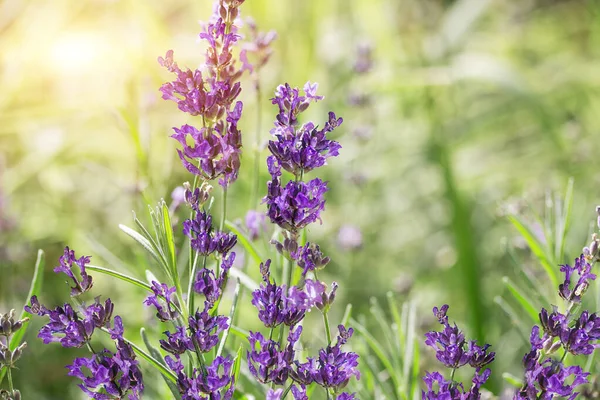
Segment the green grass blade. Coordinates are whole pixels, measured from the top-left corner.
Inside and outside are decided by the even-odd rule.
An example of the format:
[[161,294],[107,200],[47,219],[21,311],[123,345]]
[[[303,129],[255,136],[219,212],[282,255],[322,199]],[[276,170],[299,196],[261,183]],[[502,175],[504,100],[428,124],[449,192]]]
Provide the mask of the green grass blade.
[[494,302],[508,315],[511,320],[511,322],[516,328],[524,344],[529,344],[529,339],[527,329],[525,325],[519,316],[511,306],[507,303],[499,296],[494,297]]
[[165,233],[166,243],[170,265],[174,277],[178,277],[178,273],[176,259],[176,253],[174,239],[174,235],[168,208],[165,202],[162,200],[162,204],[163,228]]
[[229,316],[229,320],[230,322],[228,327],[223,333],[217,352],[217,357],[221,355],[224,349],[229,334],[233,319],[237,306],[241,289],[241,284],[238,278],[237,281],[233,299],[231,308]]
[[159,253],[157,248],[145,237],[141,234],[134,230],[124,225],[120,224],[119,227],[122,231],[131,237],[144,247],[156,260],[163,268],[166,264],[166,262]]
[[[38,252],[33,275],[29,291],[24,304],[29,304],[31,297],[40,293],[43,281],[43,273],[45,265],[45,255],[44,251],[40,249]],[[20,329],[12,336],[9,344],[9,348],[11,351],[17,348],[20,344],[22,339],[25,334],[29,324],[29,321],[25,321]],[[19,319],[30,318],[31,314],[27,312],[23,308]],[[0,368],[0,384],[2,383],[7,370],[7,368]]]
[[347,327],[352,314],[352,304],[348,303],[346,306],[346,308],[340,323],[344,326]]
[[243,347],[244,346],[240,345],[237,352],[234,362],[232,370],[232,374],[234,379],[234,382],[237,382],[240,373],[243,356]]
[[[45,265],[45,255],[44,251],[40,249],[38,252],[33,275],[29,291],[25,303],[28,304],[32,296],[40,294],[43,281],[43,273]],[[23,325],[11,338],[9,348],[11,351],[17,348],[26,332],[29,322],[29,321],[23,323]],[[32,315],[23,309],[19,319],[29,318]]]
[[513,225],[523,237],[534,254],[538,259],[542,265],[552,284],[551,287],[558,287],[558,280],[554,267],[553,269],[551,258],[540,241],[531,230],[517,216],[513,215],[508,217]]
[[147,284],[147,283],[140,280],[121,273],[110,269],[98,266],[93,265],[89,265],[85,267],[91,271],[102,273],[106,275],[111,276],[133,285],[141,288],[147,291],[153,292],[152,291],[151,285]]
[[536,323],[538,319],[538,308],[533,305],[531,301],[524,293],[524,291],[514,284],[509,278],[505,276],[501,280],[515,299],[532,319],[532,322]]
[[559,239],[559,245],[556,247],[559,249],[557,259],[559,262],[563,262],[564,258],[564,248],[566,240],[566,235],[570,227],[571,221],[572,207],[573,201],[574,179],[572,176],[568,181],[567,188],[565,195],[562,212],[561,219],[561,225],[560,229],[561,235]]
[[383,366],[388,372],[394,382],[393,383],[395,388],[399,388],[399,383],[396,376],[394,368],[392,363],[386,355],[382,345],[370,334],[366,328],[355,319],[351,319],[351,324],[356,331],[363,337],[373,352],[381,362]]
[[249,336],[250,332],[238,327],[234,325],[232,325],[230,329],[231,333],[232,333],[237,336],[243,340],[247,341]]
[[[153,346],[150,342],[146,333],[145,328],[142,327],[140,330],[140,334],[145,345],[147,349],[154,358],[159,362],[164,365],[166,364],[163,361],[162,355],[158,349]],[[178,389],[176,384],[171,381],[166,377],[162,373],[161,375],[175,399],[181,400],[181,396]]]
[[512,386],[516,388],[519,388],[523,386],[523,384],[522,380],[508,373],[503,373],[502,376],[503,379]]
[[236,225],[229,221],[225,221],[225,226],[233,233],[237,235],[238,243],[245,249],[247,253],[253,260],[258,266],[263,260],[249,239],[240,231]]
[[240,283],[252,292],[259,288],[259,284],[241,270],[237,268],[231,268],[229,271],[229,275],[235,278],[239,279]]

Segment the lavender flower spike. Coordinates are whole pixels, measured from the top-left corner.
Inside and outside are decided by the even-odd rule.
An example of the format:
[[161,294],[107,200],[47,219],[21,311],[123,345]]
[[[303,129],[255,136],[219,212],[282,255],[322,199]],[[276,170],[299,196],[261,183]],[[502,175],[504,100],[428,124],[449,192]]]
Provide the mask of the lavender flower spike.
[[[71,289],[71,295],[72,297],[80,295],[90,290],[93,284],[91,276],[87,274],[85,267],[90,261],[90,256],[83,256],[78,259],[76,259],[74,251],[69,249],[69,247],[65,247],[63,256],[59,258],[60,265],[54,268],[54,272],[58,273],[63,272],[70,278],[71,278],[75,285]],[[81,278],[80,282],[71,270],[74,264],[78,267]]]

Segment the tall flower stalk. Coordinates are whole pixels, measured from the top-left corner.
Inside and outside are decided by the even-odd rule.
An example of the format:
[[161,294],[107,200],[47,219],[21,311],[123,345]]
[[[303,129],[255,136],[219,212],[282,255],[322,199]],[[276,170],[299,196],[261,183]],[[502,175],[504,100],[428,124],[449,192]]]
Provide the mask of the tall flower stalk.
[[[307,399],[306,388],[312,384],[320,385],[325,391],[328,399],[334,396],[338,399],[353,399],[355,395],[342,392],[352,377],[358,378],[358,354],[341,350],[353,334],[353,329],[339,325],[336,342],[332,341],[327,313],[334,299],[337,285],[334,281],[330,294],[326,292],[326,285],[317,279],[317,270],[323,268],[330,260],[321,253],[318,244],[300,243],[300,234],[305,227],[319,219],[324,207],[327,184],[318,178],[304,182],[305,173],[326,164],[327,158],[338,155],[340,144],[326,136],[343,122],[330,111],[328,120],[321,130],[311,122],[300,125],[298,117],[310,104],[323,98],[316,95],[317,85],[309,82],[304,87],[304,94],[287,84],[278,87],[271,102],[279,109],[268,146],[271,154],[266,161],[271,178],[264,201],[267,205],[267,215],[273,223],[283,229],[283,240],[272,242],[286,261],[280,266],[282,271],[280,283],[272,274],[271,259],[260,265],[263,283],[253,294],[252,304],[258,309],[259,318],[269,330],[268,338],[257,332],[251,332],[249,337],[251,348],[247,353],[249,369],[258,381],[272,386],[266,397],[270,399],[283,399],[291,392],[296,400]],[[308,357],[304,363],[297,359],[295,349],[303,330],[301,323],[307,313],[315,306],[323,313],[327,346],[319,351],[319,357]],[[302,268],[301,281],[295,283],[292,279],[296,267]],[[292,175],[287,183],[282,183],[283,170]],[[279,390],[273,386],[283,386]],[[280,334],[275,335],[276,328]]]

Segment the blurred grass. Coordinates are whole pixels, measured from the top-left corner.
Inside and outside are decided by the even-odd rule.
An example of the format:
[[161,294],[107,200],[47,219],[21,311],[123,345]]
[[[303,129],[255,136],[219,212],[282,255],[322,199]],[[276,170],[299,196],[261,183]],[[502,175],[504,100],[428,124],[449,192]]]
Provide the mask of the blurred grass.
[[[572,261],[585,241],[593,207],[600,197],[597,168],[600,76],[600,5],[594,1],[426,0],[352,0],[291,2],[252,0],[243,4],[243,14],[252,16],[262,30],[275,29],[279,35],[272,60],[262,74],[263,101],[257,105],[249,81],[244,87],[245,112],[242,126],[248,151],[253,145],[256,107],[262,108],[262,138],[266,140],[275,112],[267,99],[281,81],[301,86],[307,80],[319,82],[326,99],[308,113],[319,123],[330,109],[346,119],[338,138],[344,150],[323,172],[331,187],[322,226],[312,227],[308,233],[333,260],[321,278],[340,282],[339,306],[333,311],[339,321],[346,301],[354,303],[354,316],[369,312],[369,297],[374,296],[383,304],[387,291],[395,291],[398,301],[415,303],[419,319],[418,336],[429,327],[432,306],[451,303],[453,317],[472,335],[494,344],[499,355],[491,388],[500,389],[500,370],[520,376],[521,333],[493,299],[507,294],[501,278],[530,276],[544,295],[554,290],[530,251],[503,215],[506,208],[522,213],[524,200],[536,214],[543,214],[548,189],[562,193],[570,176],[575,180],[571,225],[564,249],[552,262]],[[193,121],[159,98],[158,86],[168,78],[155,61],[171,47],[182,64],[193,68],[202,61],[202,47],[196,42],[197,21],[210,15],[210,2],[163,1],[55,0],[51,2],[0,0],[0,228],[0,311],[20,307],[28,286],[38,247],[47,251],[44,302],[57,304],[67,296],[62,281],[50,272],[65,244],[94,258],[92,263],[142,277],[149,260],[116,225],[131,225],[131,210],[146,219],[146,204],[155,204],[162,196],[169,203],[171,190],[190,178],[179,165],[169,128]],[[30,345],[15,374],[28,399],[78,398],[64,392],[67,371],[61,368],[77,354],[42,344],[33,335],[41,322],[34,321],[26,338]],[[95,292],[112,296],[132,333],[151,320],[151,312],[139,312],[143,294],[97,274]],[[246,151],[239,181],[230,190],[228,219],[243,219],[252,187],[253,152]],[[352,70],[358,45],[366,41],[373,47],[373,71],[360,75]],[[363,243],[359,249],[345,249],[337,241],[338,230],[347,224],[361,228]],[[247,304],[239,326],[256,323]],[[423,350],[419,361],[430,367],[432,355]],[[263,160],[260,193],[264,193],[267,176]],[[353,105],[349,98],[359,95],[366,99],[362,106]],[[54,359],[52,365],[39,365],[39,359]],[[40,377],[31,383],[26,376]]]

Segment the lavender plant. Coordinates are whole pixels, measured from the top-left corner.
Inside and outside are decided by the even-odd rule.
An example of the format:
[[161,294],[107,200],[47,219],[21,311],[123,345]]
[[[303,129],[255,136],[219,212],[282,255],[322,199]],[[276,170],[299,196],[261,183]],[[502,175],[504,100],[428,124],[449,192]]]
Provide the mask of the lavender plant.
[[[90,256],[77,257],[68,246],[53,272],[65,274],[70,286],[70,301],[54,308],[46,308],[34,294],[24,311],[50,319],[37,335],[45,344],[56,343],[68,348],[87,348],[92,355],[76,358],[67,366],[68,375],[81,379],[79,387],[90,399],[140,399],[145,387],[138,357],[142,358],[162,374],[174,399],[230,399],[234,396],[244,354],[241,349],[236,352],[226,345],[236,311],[240,284],[239,278],[229,317],[219,310],[236,256],[234,248],[238,243],[238,234],[226,231],[227,188],[236,181],[241,163],[242,134],[238,127],[243,108],[242,102],[237,99],[241,91],[240,78],[244,72],[251,71],[258,94],[259,85],[256,73],[269,58],[268,46],[275,34],[260,35],[251,24],[254,44],[240,49],[239,10],[244,0],[216,0],[210,21],[205,24],[200,37],[207,45],[204,65],[194,71],[180,68],[174,59],[172,49],[157,61],[176,77],[160,87],[163,99],[174,101],[180,110],[200,120],[200,128],[187,124],[175,129],[172,137],[182,146],[177,151],[183,166],[194,175],[193,184],[185,183],[178,196],[190,209],[189,218],[182,222],[182,231],[188,245],[187,274],[179,269],[171,214],[178,205],[169,208],[163,200],[150,213],[154,235],[134,216],[139,231],[121,225],[122,230],[142,245],[156,260],[161,270],[146,273],[148,283],[120,272],[90,264]],[[352,400],[356,396],[343,391],[352,377],[358,378],[358,355],[343,349],[353,334],[353,329],[339,324],[337,338],[333,341],[328,314],[338,286],[334,281],[329,292],[316,275],[329,261],[317,245],[303,240],[305,227],[319,219],[324,208],[327,183],[318,178],[304,181],[305,173],[324,165],[329,157],[337,156],[340,144],[326,136],[343,122],[331,112],[322,129],[310,122],[300,125],[297,117],[313,103],[324,98],[316,94],[317,84],[307,83],[301,96],[299,89],[281,84],[272,100],[279,110],[269,147],[268,169],[271,177],[264,200],[270,220],[281,228],[281,242],[273,241],[274,248],[287,260],[281,267],[281,284],[272,277],[271,259],[259,265],[264,283],[252,293],[252,303],[258,310],[258,317],[270,331],[268,339],[258,332],[248,332],[249,349],[246,354],[249,373],[263,386],[262,393],[271,399],[284,399],[290,392],[296,400],[306,399],[314,386],[321,386],[329,399]],[[98,296],[86,304],[85,298],[93,287],[92,271],[106,274],[142,288],[149,292],[143,303],[154,311],[159,322],[169,326],[156,346],[151,343],[143,327],[140,333],[148,350],[143,350],[126,337],[122,317],[113,314],[115,306],[109,297],[102,302]],[[296,347],[300,342],[304,316],[314,308],[319,309],[323,316],[327,344],[315,356],[303,360],[296,356]],[[223,189],[219,228],[213,222],[211,184],[215,179]],[[95,332],[105,333],[114,341],[114,349],[95,350]],[[255,213],[250,218],[249,238],[256,238],[265,217]],[[282,169],[294,176],[286,184],[282,182]],[[255,254],[249,240],[242,236],[245,249]],[[254,66],[248,61],[248,53],[258,60]]]
[[[279,109],[268,147],[271,153],[267,160],[271,180],[268,184],[268,192],[264,199],[268,209],[267,214],[271,221],[282,229],[282,241],[272,240],[273,244],[286,261],[281,274],[281,284],[277,284],[271,273],[271,259],[260,265],[263,283],[253,294],[252,304],[258,309],[259,318],[269,330],[269,339],[257,332],[250,332],[249,339],[252,348],[248,353],[248,368],[260,383],[287,386],[285,390],[271,389],[268,394],[269,399],[285,398],[290,390],[296,400],[307,398],[306,389],[308,385],[315,384],[324,388],[328,399],[332,394],[337,399],[355,399],[354,394],[341,392],[352,377],[359,377],[358,367],[358,354],[341,350],[353,334],[353,329],[338,325],[339,334],[334,344],[331,334],[328,312],[335,298],[337,284],[333,281],[331,291],[327,294],[325,284],[318,280],[318,272],[328,264],[329,258],[323,255],[318,245],[310,242],[300,243],[300,233],[306,226],[319,220],[325,204],[324,195],[328,185],[317,177],[305,183],[303,174],[326,164],[327,158],[338,155],[340,145],[336,141],[328,139],[327,135],[343,122],[330,111],[328,120],[320,130],[311,122],[300,125],[298,117],[310,104],[323,98],[316,94],[317,85],[309,82],[304,86],[304,96],[296,89],[287,84],[279,86],[272,101]],[[327,346],[319,351],[319,358],[310,357],[304,362],[295,359],[295,347],[302,333],[302,320],[313,307],[317,307],[323,316]],[[290,173],[292,177],[284,186],[282,181],[282,169]],[[293,280],[295,267],[302,269],[297,281]],[[279,331],[278,340],[273,339],[276,327]],[[284,339],[287,326],[287,340]]]

